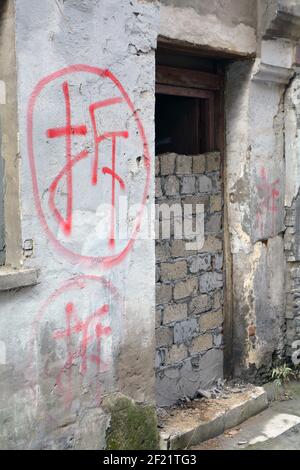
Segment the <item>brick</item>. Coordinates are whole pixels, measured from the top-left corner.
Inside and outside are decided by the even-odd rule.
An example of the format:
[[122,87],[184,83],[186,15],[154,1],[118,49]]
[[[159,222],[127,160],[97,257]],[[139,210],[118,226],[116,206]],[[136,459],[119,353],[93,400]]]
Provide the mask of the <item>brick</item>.
[[207,176],[206,175],[202,175],[198,177],[198,188],[200,193],[209,193],[211,192],[213,188],[213,184],[211,179]]
[[221,161],[220,154],[215,152],[213,153],[207,153],[206,156],[206,170],[209,172],[216,171],[220,170]]
[[188,352],[186,347],[184,344],[176,345],[178,344],[171,346],[166,352],[165,366],[166,365],[168,365],[173,364],[179,362],[188,357]]
[[182,179],[182,183],[181,194],[191,194],[195,193],[195,189],[196,179],[194,176],[184,176]]
[[208,233],[212,233],[210,232],[216,233],[221,231],[222,223],[222,218],[221,214],[214,214],[210,216],[209,217],[205,224],[205,232]]
[[160,161],[159,157],[155,157],[155,176],[159,176],[160,172]]
[[189,269],[192,274],[198,273],[200,271],[206,271],[210,269],[211,265],[211,257],[208,253],[208,255],[198,255],[191,258],[189,262]]
[[183,209],[185,204],[192,205],[192,214],[196,214],[196,205],[202,204],[204,207],[204,212],[208,212],[209,210],[209,196],[207,195],[195,195],[193,196],[183,196],[181,199],[183,205]]
[[222,187],[222,181],[219,172],[218,172],[211,175],[212,183],[212,188],[213,192],[218,193],[221,191]]
[[157,262],[155,270],[155,279],[156,283],[160,281],[160,266]]
[[208,295],[204,294],[203,295],[199,295],[192,299],[189,303],[189,315],[196,315],[202,313],[206,311],[210,308],[209,298]]
[[185,303],[181,303],[179,304],[171,304],[166,306],[164,310],[163,317],[163,322],[164,324],[168,324],[174,322],[183,320],[187,318],[187,304]]
[[213,272],[207,272],[209,273],[205,273],[200,276],[199,285],[200,292],[203,293],[209,292],[219,288],[223,287],[223,275],[219,273]]
[[196,174],[200,174],[205,172],[206,158],[206,156],[204,155],[196,155],[194,156],[193,157],[193,173]]
[[160,156],[160,159],[161,175],[170,175],[174,174],[175,169],[175,165],[176,155],[177,154],[171,153],[167,154],[164,154]]
[[156,308],[155,311],[155,328],[159,328],[161,326],[162,320],[162,309],[160,308]]
[[223,305],[223,289],[222,289],[215,291],[212,296],[213,306],[214,309],[220,309]]
[[168,176],[165,181],[164,184],[164,191],[167,196],[175,196],[179,194],[179,181],[177,177],[175,176]]
[[213,337],[213,342],[214,346],[220,348],[222,345],[223,347],[223,334],[219,333],[218,334],[214,334]]
[[222,199],[221,195],[213,195],[211,196],[210,197],[210,212],[220,212],[222,209]]
[[203,248],[199,251],[204,252],[210,252],[221,251],[222,249],[222,239],[219,239],[221,238],[217,236],[212,234],[206,234],[205,236],[205,240]]
[[173,329],[169,327],[160,327],[155,331],[156,347],[158,348],[163,346],[167,346],[173,344]]
[[157,261],[166,261],[170,256],[170,247],[168,241],[163,242],[157,241],[156,240],[155,249],[155,256]]
[[180,343],[185,342],[196,336],[199,332],[199,326],[197,321],[194,317],[182,322],[175,323],[174,328],[174,343]]
[[165,348],[163,349],[156,350],[155,357],[155,367],[158,368],[164,365],[165,363],[166,350]]
[[192,156],[181,155],[177,155],[176,162],[176,174],[180,175],[191,174],[192,170]]
[[157,305],[161,304],[165,304],[170,302],[172,298],[172,286],[170,285],[163,284],[157,283],[156,286],[156,303]]
[[209,312],[200,316],[199,321],[200,332],[202,333],[208,330],[216,329],[217,328],[221,326],[223,322],[223,315],[222,310],[221,310],[213,312]]
[[222,253],[218,253],[214,255],[213,254],[212,261],[213,269],[218,271],[222,269],[223,265],[223,255]]
[[166,281],[167,280],[174,280],[179,279],[183,277],[187,274],[187,262],[183,260],[182,261],[178,261],[173,263],[162,263],[161,266],[161,279]]
[[189,278],[189,279],[182,281],[180,281],[175,284],[174,291],[174,299],[176,300],[185,298],[190,296],[196,293],[197,291],[198,285],[197,287],[198,282],[197,278]]
[[173,240],[171,243],[171,253],[172,257],[183,257],[187,256],[187,251],[185,248],[185,241],[183,240]]
[[155,177],[155,197],[157,198],[161,198],[163,196],[161,184],[161,178],[157,177],[156,179]]
[[211,334],[205,334],[197,337],[193,339],[191,345],[189,349],[190,353],[193,354],[205,351],[213,347],[213,339]]

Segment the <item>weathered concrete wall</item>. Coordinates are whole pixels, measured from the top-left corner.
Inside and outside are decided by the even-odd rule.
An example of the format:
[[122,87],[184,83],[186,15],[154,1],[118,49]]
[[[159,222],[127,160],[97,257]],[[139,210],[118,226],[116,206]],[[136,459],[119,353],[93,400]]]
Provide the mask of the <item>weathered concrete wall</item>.
[[295,45],[300,35],[300,24],[299,7],[294,1],[259,1],[258,15],[258,43],[259,58],[252,62],[238,62],[230,66],[228,70],[226,100],[227,127],[226,134],[227,146],[226,195],[228,202],[228,226],[231,244],[232,278],[226,280],[233,285],[233,355],[235,375],[245,375],[255,380],[268,377],[272,366],[290,353],[293,338],[297,337],[298,281],[297,263],[288,263],[297,261],[297,223],[298,165],[297,148],[298,144],[297,129],[297,81],[291,85],[285,99],[286,112],[284,121],[284,101],[285,93],[294,73]]
[[[210,387],[218,379],[223,377],[222,331],[223,315],[223,256],[222,211],[223,207],[221,175],[221,162],[219,153],[209,153],[202,155],[179,155],[168,153],[156,157],[156,200],[158,207],[179,205],[184,215],[184,206],[191,203],[195,214],[196,204],[204,204],[204,219],[205,241],[201,251],[192,251],[186,247],[186,239],[176,239],[179,235],[174,228],[170,239],[158,239],[156,243],[156,341],[157,345],[156,362],[157,388],[157,404],[163,406],[170,405],[185,397],[194,398],[198,389]],[[176,216],[181,221],[180,214]]]
[[285,253],[287,262],[286,277],[286,293],[287,353],[290,357],[295,350],[293,343],[300,340],[300,306],[299,302],[300,294],[300,271],[299,267],[300,257],[300,210],[299,191],[300,185],[299,181],[300,161],[299,121],[300,111],[300,79],[298,73],[291,83],[285,97],[285,151],[286,169],[285,176],[286,184],[285,195],[286,217],[286,230],[284,239],[285,243]]
[[257,46],[256,39],[257,11],[257,4],[256,0],[227,0],[223,3],[218,0],[205,1],[189,0],[160,0],[160,35],[166,38],[184,41],[200,46],[209,47],[213,49],[246,55],[255,54]]
[[227,186],[228,210],[232,260],[233,316],[233,354],[234,370],[236,375],[260,376],[270,369],[274,360],[283,358],[284,353],[285,329],[284,306],[284,275],[285,263],[283,251],[284,213],[284,159],[283,136],[283,96],[290,74],[289,69],[267,65],[268,54],[255,61],[234,63],[228,69],[226,98]]
[[3,160],[1,164],[3,177],[3,194],[4,228],[2,224],[1,229],[5,239],[5,259],[6,263],[14,268],[20,267],[21,261],[21,239],[20,216],[19,189],[19,167],[18,144],[17,104],[16,87],[16,65],[15,42],[15,26],[14,3],[13,1],[6,0],[1,2],[0,11],[0,74],[1,92],[0,117],[1,139],[1,157]]
[[[150,203],[153,198],[154,169],[152,163],[154,135],[154,52],[157,28],[157,7],[151,3],[137,1],[117,0],[62,1],[16,0],[16,24],[17,90],[20,140],[22,224],[22,240],[27,248],[26,265],[40,268],[39,284],[34,287],[0,294],[0,339],[6,350],[6,362],[0,364],[1,398],[1,415],[0,448],[103,448],[110,423],[119,422],[115,415],[111,421],[112,409],[117,413],[120,408],[106,405],[105,398],[120,391],[127,404],[128,416],[133,413],[136,419],[141,409],[133,407],[131,399],[154,406],[154,342],[155,264],[154,241],[138,240],[133,244],[134,230],[139,222],[139,209],[125,217],[125,237],[113,242],[111,212],[103,214],[103,203],[110,203],[114,191],[116,210],[120,193],[128,197],[128,205]],[[156,436],[154,416],[143,424],[154,426],[150,442],[153,447]],[[99,144],[99,161],[94,151]],[[117,431],[110,428],[110,435]]]

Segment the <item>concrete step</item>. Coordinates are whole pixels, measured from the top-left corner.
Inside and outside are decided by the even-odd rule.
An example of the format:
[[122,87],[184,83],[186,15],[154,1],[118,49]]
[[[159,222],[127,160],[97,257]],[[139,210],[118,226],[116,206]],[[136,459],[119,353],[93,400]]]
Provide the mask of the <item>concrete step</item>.
[[220,435],[225,431],[242,423],[246,420],[264,410],[268,407],[268,394],[263,388],[250,385],[244,390],[239,392],[239,390],[233,390],[231,394],[215,399],[204,399],[194,400],[184,406],[170,409],[161,420],[161,450],[187,449],[197,445],[202,442]]
[[[300,450],[300,382],[292,383],[284,390],[285,394],[277,390],[275,395],[270,387],[266,387],[270,399],[278,398],[271,402],[269,408],[244,422],[241,426],[232,429],[213,439],[208,440],[192,448],[195,450],[239,450],[243,449],[248,450]],[[291,399],[286,399],[288,395]]]

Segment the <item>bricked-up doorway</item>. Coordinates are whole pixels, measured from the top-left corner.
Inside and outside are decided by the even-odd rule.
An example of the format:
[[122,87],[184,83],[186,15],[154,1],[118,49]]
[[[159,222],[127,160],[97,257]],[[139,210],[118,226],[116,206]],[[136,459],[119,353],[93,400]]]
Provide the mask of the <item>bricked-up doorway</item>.
[[156,238],[156,363],[157,405],[162,406],[171,405],[186,397],[195,398],[198,390],[208,388],[223,376],[223,303],[224,278],[223,257],[223,193],[222,170],[223,136],[223,63],[197,54],[179,51],[164,45],[159,45],[157,53],[156,82],[156,204],[180,204],[184,212],[184,204],[193,204],[193,218],[196,204],[204,204],[205,242],[201,250],[191,250],[186,248],[187,239],[177,239],[174,235],[175,219],[171,225],[171,235],[169,239]]

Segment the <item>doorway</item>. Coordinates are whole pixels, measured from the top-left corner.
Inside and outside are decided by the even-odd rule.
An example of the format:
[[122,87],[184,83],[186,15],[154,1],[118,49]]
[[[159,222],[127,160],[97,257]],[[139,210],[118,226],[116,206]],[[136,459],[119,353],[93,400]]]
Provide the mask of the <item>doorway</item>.
[[[155,115],[156,135],[156,203],[158,207],[169,207],[170,236],[163,238],[160,229],[156,236],[156,379],[157,400],[158,406],[170,406],[187,397],[194,398],[199,389],[208,388],[223,376],[224,267],[223,244],[223,221],[224,217],[222,165],[223,147],[223,63],[216,59],[211,59],[194,52],[178,50],[165,45],[159,45],[157,53],[156,82],[156,110]],[[176,223],[185,212],[186,205],[190,205],[193,222],[195,227],[196,208],[202,206],[204,211],[204,245],[192,250],[187,248],[189,239],[184,232],[181,238],[176,231]],[[160,222],[166,218],[159,209]],[[176,206],[176,214],[171,209]]]

